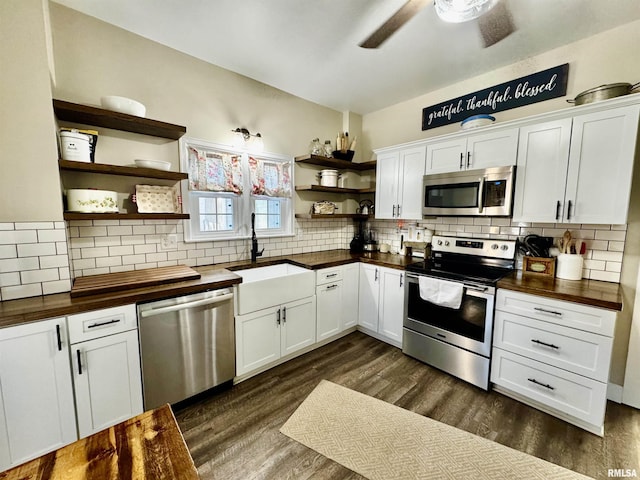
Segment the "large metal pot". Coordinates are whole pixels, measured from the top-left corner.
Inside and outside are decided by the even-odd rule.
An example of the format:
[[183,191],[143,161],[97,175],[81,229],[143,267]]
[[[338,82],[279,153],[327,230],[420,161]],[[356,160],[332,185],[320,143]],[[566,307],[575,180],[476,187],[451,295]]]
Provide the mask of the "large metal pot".
[[627,83],[613,83],[599,86],[582,92],[575,97],[575,99],[568,99],[567,102],[577,105],[587,104],[620,96],[627,95],[640,86],[640,83],[633,84]]

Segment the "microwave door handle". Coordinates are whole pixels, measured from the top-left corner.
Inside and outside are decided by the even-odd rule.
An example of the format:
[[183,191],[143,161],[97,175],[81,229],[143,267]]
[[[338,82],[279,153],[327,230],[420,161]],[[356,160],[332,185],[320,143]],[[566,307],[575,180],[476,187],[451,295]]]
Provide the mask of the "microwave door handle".
[[483,204],[484,194],[485,179],[483,176],[480,180],[480,184],[478,190],[478,213],[481,214],[483,213],[483,208],[484,208]]

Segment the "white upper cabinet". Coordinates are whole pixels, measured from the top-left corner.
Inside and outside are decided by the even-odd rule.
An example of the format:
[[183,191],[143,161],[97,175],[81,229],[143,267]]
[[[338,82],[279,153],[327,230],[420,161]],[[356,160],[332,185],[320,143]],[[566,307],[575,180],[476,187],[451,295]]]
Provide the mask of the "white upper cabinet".
[[573,223],[608,224],[626,224],[629,202],[640,106],[636,105],[574,117],[573,123],[566,193],[565,220]]
[[553,223],[561,221],[565,190],[572,122],[571,117],[520,128],[518,157],[514,200],[513,221],[519,221]]
[[607,224],[626,224],[629,201],[640,106],[631,105],[528,126],[521,128],[517,168],[513,221]]
[[415,220],[422,219],[422,204],[421,200],[422,180],[425,169],[425,161],[426,147],[423,145],[406,148],[391,152],[379,154],[377,161],[376,186],[376,206],[375,217],[381,219],[410,219]]
[[515,165],[518,147],[518,128],[513,128],[483,133],[461,135],[453,139],[432,142],[427,145],[425,174],[446,173],[465,170],[472,170],[493,167]]

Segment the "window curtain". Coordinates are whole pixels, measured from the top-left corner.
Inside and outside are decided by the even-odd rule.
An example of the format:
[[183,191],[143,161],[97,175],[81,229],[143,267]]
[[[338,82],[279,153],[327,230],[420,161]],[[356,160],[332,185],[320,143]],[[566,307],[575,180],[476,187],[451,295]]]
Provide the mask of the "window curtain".
[[276,162],[249,157],[249,164],[252,187],[252,195],[261,195],[273,197],[291,197],[291,179],[290,174],[291,162]]
[[211,151],[207,151],[188,146],[189,190],[196,191],[229,192],[237,194],[241,194],[243,190],[242,185],[242,179],[241,156],[218,152]]

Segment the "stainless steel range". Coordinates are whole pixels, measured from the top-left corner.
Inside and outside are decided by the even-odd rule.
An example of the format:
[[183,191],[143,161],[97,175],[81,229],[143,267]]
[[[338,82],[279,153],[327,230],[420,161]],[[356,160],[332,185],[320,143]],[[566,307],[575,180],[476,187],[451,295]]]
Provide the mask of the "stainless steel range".
[[407,267],[405,290],[405,306],[403,336],[403,352],[408,355],[482,388],[489,390],[489,374],[496,282],[515,268],[516,241],[506,240],[435,236],[432,240],[432,251],[430,257]]

